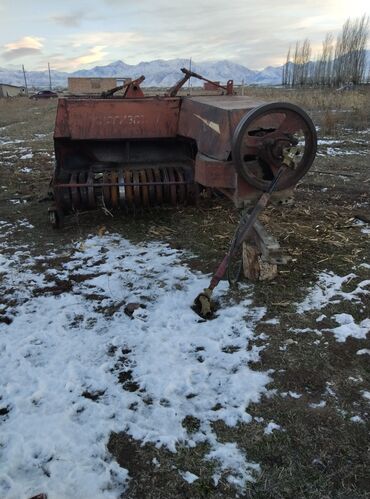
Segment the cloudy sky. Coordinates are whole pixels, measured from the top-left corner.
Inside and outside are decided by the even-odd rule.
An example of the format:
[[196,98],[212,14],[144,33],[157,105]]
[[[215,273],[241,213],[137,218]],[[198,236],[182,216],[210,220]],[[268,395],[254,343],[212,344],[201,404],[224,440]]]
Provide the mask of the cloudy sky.
[[289,44],[307,37],[311,40],[314,51],[318,50],[327,31],[337,33],[346,19],[368,13],[370,9],[368,0],[148,0],[35,0],[0,0],[0,67],[20,68],[23,63],[28,70],[45,69],[49,60],[53,69],[69,71],[107,64],[119,59],[131,64],[146,60],[191,57],[196,61],[228,59],[254,69],[261,69],[269,65],[278,65],[283,63]]

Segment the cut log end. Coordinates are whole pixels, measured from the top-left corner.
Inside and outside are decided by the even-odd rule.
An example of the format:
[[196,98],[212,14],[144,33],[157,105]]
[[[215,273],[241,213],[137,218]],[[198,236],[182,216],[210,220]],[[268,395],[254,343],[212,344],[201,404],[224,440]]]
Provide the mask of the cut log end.
[[278,271],[276,263],[270,263],[262,259],[261,253],[257,247],[257,246],[248,242],[249,243],[243,243],[243,267],[244,275],[248,280],[255,281],[259,281],[272,280],[277,277]]

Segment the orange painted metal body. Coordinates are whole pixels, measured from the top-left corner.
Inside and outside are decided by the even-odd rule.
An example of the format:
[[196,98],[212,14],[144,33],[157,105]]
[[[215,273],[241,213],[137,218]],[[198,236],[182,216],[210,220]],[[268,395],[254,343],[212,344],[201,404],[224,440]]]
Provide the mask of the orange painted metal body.
[[[158,157],[158,147],[165,155],[166,144],[172,146],[172,156],[164,159],[176,164],[184,161],[183,142],[188,142],[190,154],[185,154],[187,162],[192,168],[194,181],[206,187],[219,189],[237,204],[257,191],[236,173],[231,157],[231,144],[234,131],[242,116],[248,111],[263,103],[250,98],[231,95],[217,96],[189,97],[166,97],[114,98],[110,99],[94,98],[63,98],[59,100],[54,136],[57,166],[56,173],[66,171],[79,171],[105,164],[104,170],[114,169],[112,163],[134,167],[139,163],[143,167],[164,161],[163,157]],[[126,156],[127,150],[133,151],[140,148],[139,140],[142,146],[140,154],[131,153]],[[177,156],[175,143],[180,145],[181,153]]]
[[177,133],[180,107],[180,98],[163,98],[159,99],[153,98],[127,99],[81,99],[65,98],[59,100],[54,136],[55,140],[66,138],[73,140],[101,140],[122,139],[120,140],[176,137]]
[[[182,67],[183,77],[163,96],[145,96],[140,86],[144,76],[104,92],[98,97],[74,96],[59,99],[55,126],[54,141],[56,162],[52,185],[55,203],[49,210],[51,222],[55,228],[62,225],[64,215],[74,211],[102,208],[134,211],[165,204],[173,205],[196,202],[200,186],[219,190],[240,207],[246,199],[254,198],[267,189],[278,168],[285,162],[291,165],[290,171],[284,173],[278,186],[280,190],[293,186],[311,166],[316,150],[316,133],[311,120],[302,110],[289,103],[266,103],[247,96],[234,96],[232,79],[224,87]],[[222,95],[178,96],[179,91],[192,76],[218,88]],[[302,143],[302,136],[305,143],[301,153],[297,145]],[[122,97],[114,96],[119,90],[125,90]]]

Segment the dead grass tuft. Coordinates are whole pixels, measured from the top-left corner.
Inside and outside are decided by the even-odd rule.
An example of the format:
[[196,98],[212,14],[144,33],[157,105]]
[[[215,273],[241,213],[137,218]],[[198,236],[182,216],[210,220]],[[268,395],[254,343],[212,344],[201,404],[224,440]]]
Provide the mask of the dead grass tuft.
[[345,92],[339,92],[334,89],[298,89],[246,87],[243,94],[258,98],[269,102],[278,101],[292,102],[302,107],[311,113],[316,120],[317,124],[323,127],[324,133],[337,134],[339,126],[358,130],[367,129],[370,125],[370,87],[364,87],[356,90]]

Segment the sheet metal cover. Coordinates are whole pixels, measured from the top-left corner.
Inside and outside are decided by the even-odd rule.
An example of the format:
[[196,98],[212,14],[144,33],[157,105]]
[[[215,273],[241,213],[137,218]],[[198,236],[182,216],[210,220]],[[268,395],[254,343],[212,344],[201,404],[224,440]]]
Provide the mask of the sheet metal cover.
[[78,140],[95,139],[99,140],[104,139],[156,138],[171,137],[176,136],[179,110],[179,99],[165,99],[146,98],[142,99],[114,99],[110,100],[98,99],[60,99],[58,106],[54,138],[67,137]]
[[233,96],[222,95],[218,96],[196,96],[186,97],[185,99],[189,100],[217,108],[225,110],[240,110],[244,109],[246,111],[253,108],[257,107],[265,103],[265,101],[259,100],[253,97],[247,96]]

